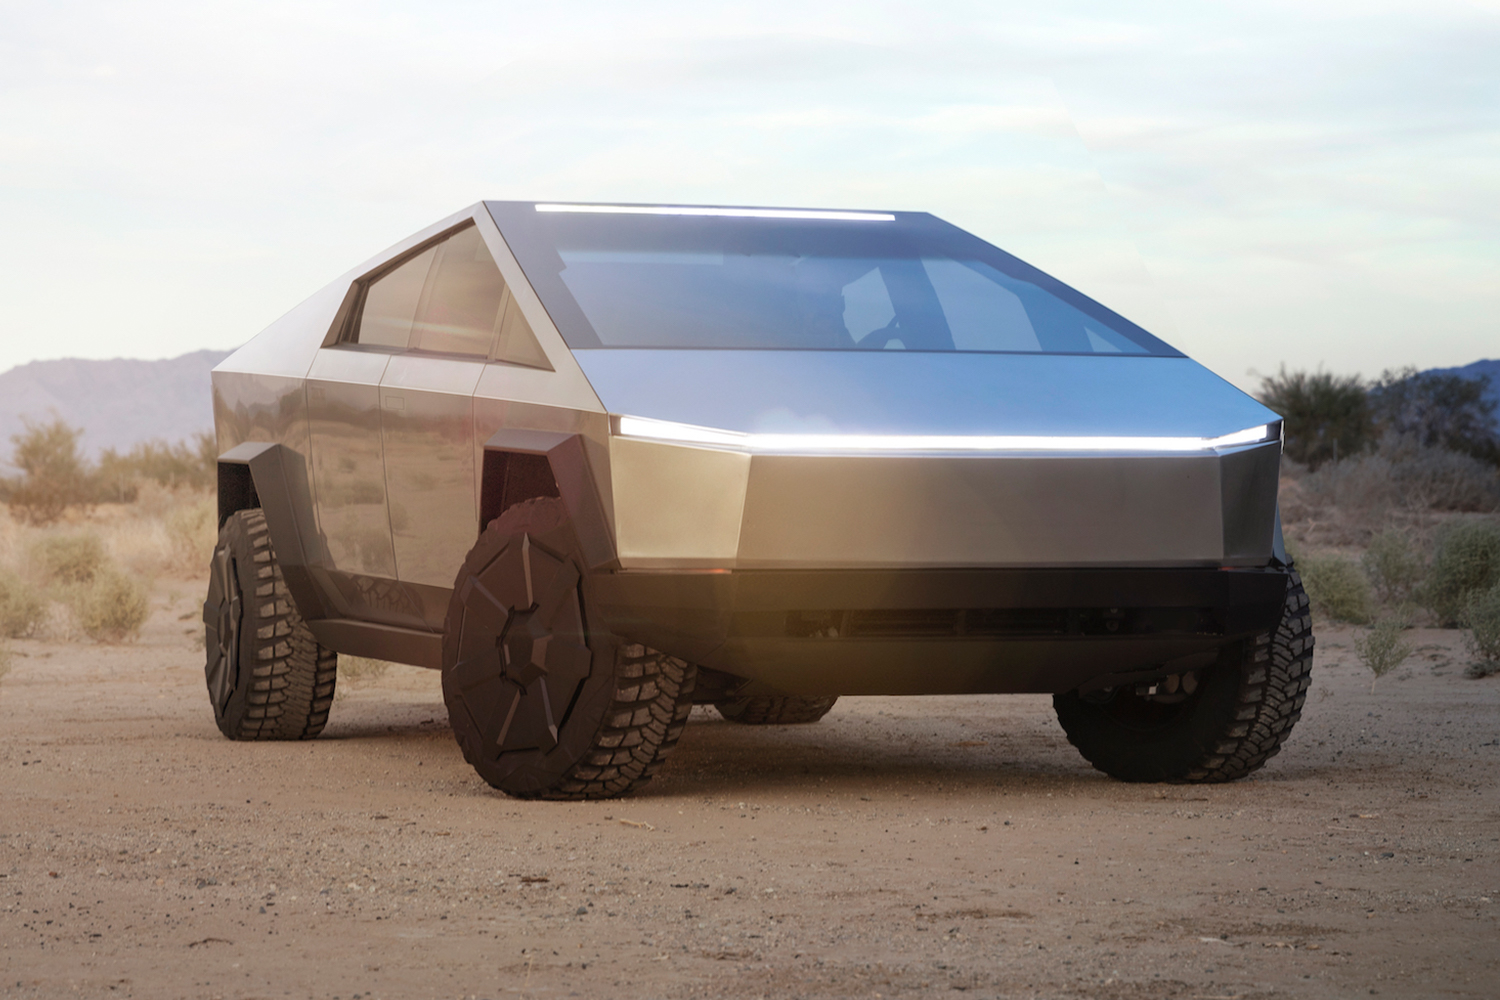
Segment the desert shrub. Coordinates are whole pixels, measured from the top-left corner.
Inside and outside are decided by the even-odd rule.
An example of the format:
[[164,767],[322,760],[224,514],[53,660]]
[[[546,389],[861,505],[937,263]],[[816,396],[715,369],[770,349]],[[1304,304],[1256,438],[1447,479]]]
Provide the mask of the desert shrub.
[[1296,565],[1316,613],[1328,619],[1362,624],[1371,620],[1374,601],[1369,583],[1354,560],[1335,555],[1304,555]]
[[166,513],[164,522],[177,564],[197,570],[208,564],[217,539],[217,507],[213,496],[200,496],[194,500],[177,505]]
[[170,488],[210,489],[216,484],[217,450],[213,435],[201,431],[188,441],[171,444],[158,440],[138,444],[122,455],[112,449],[107,449],[101,454],[96,475],[100,481],[102,494],[120,498],[120,502],[131,502],[140,482],[149,480]]
[[1421,585],[1426,569],[1423,558],[1406,533],[1394,528],[1388,528],[1373,537],[1361,558],[1361,565],[1381,599],[1388,603],[1397,604],[1408,601]]
[[22,474],[18,477],[7,479],[2,483],[7,502],[17,519],[38,524],[50,523],[58,519],[69,505],[93,503],[96,495],[95,480],[79,453],[78,442],[82,430],[67,425],[60,417],[42,425],[23,418],[25,430],[11,437],[14,448],[11,462]]
[[14,654],[7,643],[0,641],[0,681],[2,681],[9,672],[12,665]]
[[64,584],[81,584],[90,582],[108,562],[108,556],[102,539],[94,532],[51,535],[40,538],[32,547],[32,555],[49,581]]
[[1402,637],[1402,627],[1398,621],[1382,620],[1354,641],[1355,652],[1361,663],[1372,672],[1371,690],[1373,694],[1377,680],[1402,664],[1413,651],[1413,646]]
[[1500,510],[1500,471],[1474,458],[1441,448],[1422,445],[1415,438],[1388,434],[1382,437],[1375,451],[1324,465],[1299,481],[1300,492],[1313,506],[1329,504],[1352,509],[1389,509],[1485,512]]
[[39,627],[46,616],[46,603],[38,593],[18,576],[10,571],[0,571],[0,635],[16,638],[32,635]]
[[136,636],[149,615],[149,600],[145,588],[133,579],[113,569],[106,569],[96,574],[90,582],[78,586],[72,593],[72,607],[78,626],[90,637],[100,641],[119,641]]
[[1397,371],[1386,371],[1368,392],[1373,415],[1383,430],[1414,438],[1426,447],[1437,447],[1470,456],[1492,464],[1500,464],[1500,442],[1494,421],[1496,403],[1488,399],[1489,378],[1486,374],[1472,378],[1454,374],[1418,373],[1414,367]]
[[1400,621],[1390,618],[1384,618],[1379,621],[1362,636],[1354,640],[1355,652],[1359,659],[1374,675],[1371,685],[1372,693],[1377,680],[1397,667],[1413,652],[1413,647],[1403,637],[1403,627]]
[[1450,525],[1439,534],[1430,572],[1422,594],[1423,600],[1446,626],[1458,622],[1470,595],[1487,590],[1500,582],[1500,525],[1488,521],[1469,520]]
[[1286,372],[1284,366],[1277,375],[1263,378],[1258,398],[1267,406],[1283,416],[1285,423],[1285,452],[1291,458],[1315,470],[1326,461],[1354,455],[1366,447],[1373,435],[1373,426],[1364,385],[1357,376],[1341,377],[1326,373]]
[[1480,664],[1486,674],[1500,672],[1500,583],[1486,590],[1471,593],[1465,602],[1462,614],[1462,622],[1471,630],[1466,640],[1472,652],[1488,663]]

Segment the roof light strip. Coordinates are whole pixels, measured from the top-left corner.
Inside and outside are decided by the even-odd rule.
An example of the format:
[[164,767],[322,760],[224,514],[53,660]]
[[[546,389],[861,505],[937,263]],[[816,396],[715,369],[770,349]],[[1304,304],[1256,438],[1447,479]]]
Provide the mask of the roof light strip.
[[670,206],[590,205],[577,204],[535,204],[537,212],[720,217],[844,221],[895,221],[894,214],[850,211]]
[[782,452],[1009,452],[1021,451],[1074,452],[1198,452],[1271,440],[1272,425],[1262,425],[1219,437],[1111,436],[920,435],[743,433],[627,416],[618,417],[620,436],[678,443],[709,445],[751,451]]

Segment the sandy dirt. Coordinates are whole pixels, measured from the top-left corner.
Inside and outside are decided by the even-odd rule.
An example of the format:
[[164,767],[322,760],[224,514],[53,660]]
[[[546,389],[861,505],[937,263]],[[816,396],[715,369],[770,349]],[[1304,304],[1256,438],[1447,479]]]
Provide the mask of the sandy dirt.
[[630,799],[588,804],[522,803],[488,789],[465,765],[447,727],[436,674],[401,667],[342,694],[323,738],[302,744],[230,744],[215,729],[202,682],[196,581],[158,585],[153,618],[138,643],[116,646],[23,641],[0,689],[0,996],[173,998],[748,997],[1497,997],[1500,989],[1500,678],[1467,680],[1458,632],[1418,631],[1419,653],[1375,688],[1351,655],[1352,630],[1323,627],[1308,710],[1286,750],[1253,778],[1228,786],[1129,786],[1093,773],[1064,740],[1046,697],[845,698],[819,725],[772,729],[736,727],[701,708],[659,780]]

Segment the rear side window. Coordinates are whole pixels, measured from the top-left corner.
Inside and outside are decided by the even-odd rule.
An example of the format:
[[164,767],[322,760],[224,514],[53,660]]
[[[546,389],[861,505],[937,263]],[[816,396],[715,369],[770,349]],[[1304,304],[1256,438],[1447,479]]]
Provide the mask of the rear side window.
[[469,226],[397,265],[367,284],[351,340],[363,345],[491,359],[542,368],[551,368],[476,227]]

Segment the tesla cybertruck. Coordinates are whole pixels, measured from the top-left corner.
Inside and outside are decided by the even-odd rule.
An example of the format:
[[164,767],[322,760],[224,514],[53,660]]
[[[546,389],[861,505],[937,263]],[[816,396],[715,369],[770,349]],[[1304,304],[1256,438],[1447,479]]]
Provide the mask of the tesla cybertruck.
[[581,798],[621,795],[648,780],[678,739],[694,704],[714,704],[727,720],[756,725],[814,722],[842,695],[1050,692],[1067,736],[1094,766],[1125,781],[1223,781],[1254,771],[1278,750],[1303,708],[1313,645],[1306,595],[1281,543],[1277,503],[1281,418],[1135,324],[985,241],[925,213],[483,202],[436,223],[340,277],[235,352],[213,372],[221,527],[205,609],[208,689],[218,726],[231,739],[309,739],[327,722],[341,652],[439,669],[452,726],[466,758],[487,782],[518,797]]

